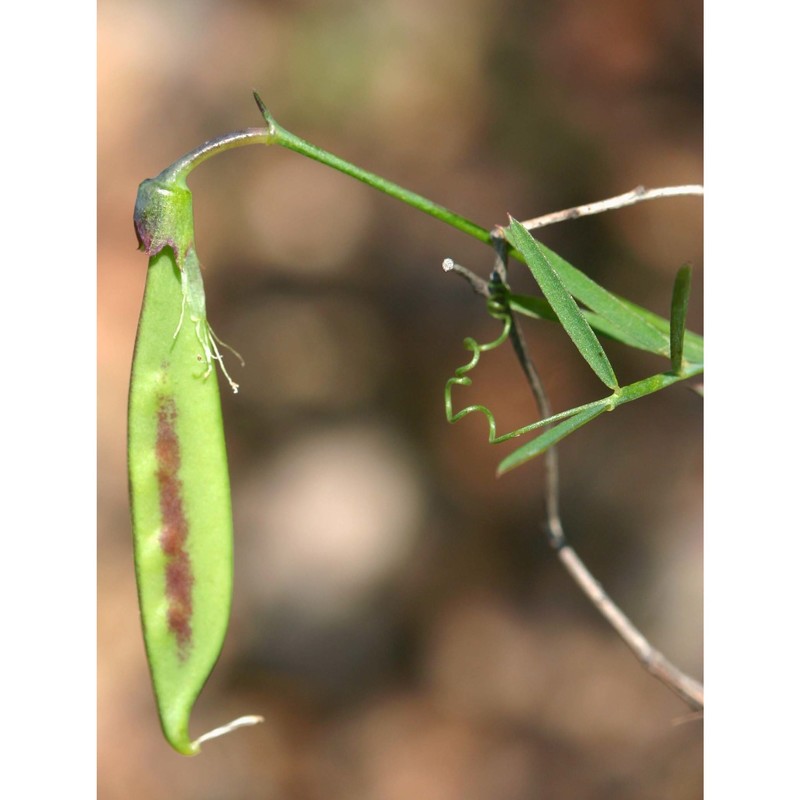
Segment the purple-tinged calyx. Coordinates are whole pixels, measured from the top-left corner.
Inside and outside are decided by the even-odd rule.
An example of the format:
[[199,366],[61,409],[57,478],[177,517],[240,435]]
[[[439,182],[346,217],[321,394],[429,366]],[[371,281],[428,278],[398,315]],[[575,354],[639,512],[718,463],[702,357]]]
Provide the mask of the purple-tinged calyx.
[[191,192],[182,180],[165,180],[159,176],[140,183],[134,210],[134,226],[140,248],[149,256],[157,255],[165,246],[171,247],[180,266],[185,255],[194,244],[192,197]]

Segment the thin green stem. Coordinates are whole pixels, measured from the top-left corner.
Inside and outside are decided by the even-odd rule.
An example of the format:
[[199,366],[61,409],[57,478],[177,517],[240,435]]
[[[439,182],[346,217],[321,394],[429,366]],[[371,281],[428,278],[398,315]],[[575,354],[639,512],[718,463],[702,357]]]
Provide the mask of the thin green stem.
[[253,93],[275,143],[329,166],[444,222],[461,231],[487,244],[491,244],[491,234],[488,230],[452,211],[426,198],[384,178],[354,165],[347,161],[304,140],[281,127],[274,119],[257,93]]

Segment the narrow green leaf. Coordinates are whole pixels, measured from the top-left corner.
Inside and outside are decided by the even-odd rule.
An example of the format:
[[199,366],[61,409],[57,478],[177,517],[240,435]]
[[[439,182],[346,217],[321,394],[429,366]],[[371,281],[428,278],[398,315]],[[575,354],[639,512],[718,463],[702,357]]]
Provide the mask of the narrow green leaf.
[[[623,309],[623,313],[629,314],[628,333],[639,340],[640,348],[669,357],[669,338],[670,322],[663,317],[601,287],[555,252],[539,242],[539,246],[561,278],[565,286],[577,300],[609,319],[614,319],[614,307]],[[684,358],[693,363],[703,363],[703,337],[687,329],[684,340]],[[658,333],[659,337],[653,336],[653,329]]]
[[611,389],[617,389],[618,383],[612,367],[597,337],[581,312],[572,296],[561,280],[539,245],[525,228],[512,217],[506,232],[507,239],[523,256],[541,289],[561,323],[583,357],[603,383]]
[[540,244],[552,266],[569,292],[579,301],[609,321],[619,330],[624,332],[626,343],[663,356],[669,356],[669,336],[653,324],[649,317],[638,313],[636,307],[605,289],[553,251]]
[[703,366],[699,364],[687,364],[680,374],[673,372],[659,373],[620,388],[612,395],[605,398],[574,409],[559,413],[531,425],[497,438],[496,443],[525,434],[555,420],[564,420],[541,435],[522,446],[505,458],[498,467],[498,476],[509,471],[546,451],[550,447],[604,412],[662,390],[672,385],[703,373]]
[[691,280],[691,267],[688,263],[681,266],[677,273],[673,290],[670,321],[670,358],[673,372],[680,373],[683,363],[684,341]]
[[[658,348],[649,347],[646,343],[632,336],[629,330],[622,329],[606,318],[592,311],[581,309],[584,317],[595,332],[632,347],[659,355],[664,355],[665,346],[661,343],[669,341],[666,336],[660,336]],[[545,299],[540,297],[510,294],[509,299],[509,306],[511,310],[533,318],[557,321],[557,317]]]
[[608,405],[599,405],[585,410],[570,417],[514,451],[499,463],[497,472],[498,476],[503,474],[523,464],[539,455],[561,440],[606,411],[611,410],[612,406]]

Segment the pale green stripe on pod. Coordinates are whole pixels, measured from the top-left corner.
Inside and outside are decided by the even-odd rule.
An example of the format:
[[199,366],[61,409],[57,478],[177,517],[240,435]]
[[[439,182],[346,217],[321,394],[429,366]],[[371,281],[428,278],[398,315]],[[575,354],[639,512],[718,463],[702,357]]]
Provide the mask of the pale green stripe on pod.
[[220,653],[229,618],[232,587],[232,519],[227,460],[216,371],[209,369],[194,325],[186,316],[176,334],[183,304],[181,276],[170,246],[150,259],[133,363],[129,399],[129,474],[137,581],[144,638],[161,722],[166,739],[179,752],[190,756],[200,750],[191,740],[188,727],[191,710]]

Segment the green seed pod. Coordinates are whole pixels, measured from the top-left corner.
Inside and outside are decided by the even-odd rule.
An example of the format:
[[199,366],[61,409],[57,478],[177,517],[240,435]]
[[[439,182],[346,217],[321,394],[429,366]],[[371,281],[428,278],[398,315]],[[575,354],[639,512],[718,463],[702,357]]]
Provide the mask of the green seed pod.
[[[129,477],[137,582],[144,639],[163,733],[175,751],[193,756],[207,735],[192,742],[188,728],[191,710],[218,657],[228,625],[232,588],[232,519],[229,480],[218,384],[213,364],[222,360],[205,316],[205,301],[199,264],[194,250],[190,193],[187,187],[155,181],[143,183],[134,217],[141,245],[151,255],[135,349],[130,386],[128,439]],[[247,717],[211,733],[217,735],[260,718]]]

